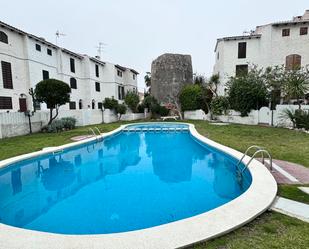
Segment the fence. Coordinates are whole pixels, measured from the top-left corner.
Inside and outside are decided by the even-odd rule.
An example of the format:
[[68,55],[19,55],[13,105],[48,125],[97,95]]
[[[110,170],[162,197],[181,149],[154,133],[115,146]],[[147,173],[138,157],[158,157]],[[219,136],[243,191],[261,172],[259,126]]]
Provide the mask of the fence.
[[[103,123],[109,123],[118,121],[118,116],[112,111],[108,109],[103,111],[99,110],[86,109],[82,110],[62,110],[60,109],[59,113],[58,118],[69,117],[74,117],[77,121],[77,126],[82,126],[98,124]],[[23,113],[19,112],[11,112],[7,113],[0,113],[0,139],[10,137],[29,134],[30,132],[30,128],[28,116]],[[40,111],[34,113],[30,118],[32,130],[33,132],[37,132],[41,130],[45,126],[46,126],[49,120],[49,111]],[[149,113],[128,113],[123,115],[122,115],[120,120],[129,121],[147,118],[149,117]]]
[[[291,127],[292,125],[291,121],[287,118],[284,118],[282,114],[285,109],[295,110],[299,107],[295,105],[277,105],[275,110],[271,110],[267,107],[263,107],[259,110],[253,110],[245,117],[241,117],[240,113],[233,110],[229,110],[226,115],[218,115],[214,116],[214,119],[222,122],[229,123],[234,123],[252,125],[256,125],[261,124],[266,125],[270,125],[282,127]],[[197,110],[195,111],[186,111],[184,114],[185,119],[200,120],[210,120],[210,116],[205,114],[202,110]],[[304,105],[300,107],[304,110],[309,110],[309,105]]]

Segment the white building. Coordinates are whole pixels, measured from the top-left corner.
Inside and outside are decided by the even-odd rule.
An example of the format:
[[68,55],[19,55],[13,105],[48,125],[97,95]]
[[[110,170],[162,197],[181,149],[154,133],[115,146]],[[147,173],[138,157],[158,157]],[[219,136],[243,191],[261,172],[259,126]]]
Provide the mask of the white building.
[[[102,106],[102,101],[107,97],[113,97],[118,100],[123,100],[124,94],[128,91],[137,91],[137,78],[138,72],[132,69],[102,61],[98,58],[78,54],[57,46],[47,41],[43,38],[38,37],[20,30],[0,21],[0,111],[19,111],[32,110],[33,106],[32,99],[29,93],[29,88],[34,88],[37,83],[44,79],[51,78],[62,80],[70,85],[72,90],[71,95],[71,102],[61,108],[62,110],[77,109],[100,109]],[[45,104],[36,104],[37,108],[46,109]]]
[[224,95],[226,88],[226,83],[229,77],[248,70],[248,64],[255,64],[262,68],[278,65],[285,65],[289,68],[296,66],[305,66],[309,65],[309,36],[308,32],[309,22],[309,10],[307,10],[303,16],[298,16],[289,21],[283,21],[260,26],[257,26],[255,30],[251,31],[249,35],[226,37],[218,39],[215,49],[216,56],[216,60],[214,68],[214,74],[219,74],[221,83],[218,89],[219,95]]

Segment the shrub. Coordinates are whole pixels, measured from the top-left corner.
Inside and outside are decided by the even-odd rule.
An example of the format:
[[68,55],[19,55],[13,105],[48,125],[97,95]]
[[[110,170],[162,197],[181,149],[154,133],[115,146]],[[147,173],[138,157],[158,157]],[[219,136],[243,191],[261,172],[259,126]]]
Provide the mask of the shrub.
[[48,130],[46,131],[50,133],[54,133],[61,132],[63,130],[64,126],[63,121],[61,120],[55,119],[57,120],[53,120],[51,124],[47,125],[46,130]]
[[163,106],[160,106],[159,109],[159,114],[158,112],[159,115],[165,117],[163,116],[168,116],[170,110]]
[[228,98],[226,97],[220,96],[213,99],[212,98],[211,105],[211,109],[213,114],[216,115],[221,115],[225,113],[229,109],[229,105]]
[[107,109],[116,110],[116,109],[118,105],[118,101],[116,99],[112,98],[105,98],[103,102],[103,105],[105,109]]
[[119,119],[120,121],[121,115],[122,115],[126,113],[127,107],[123,104],[118,104],[116,108],[116,113],[119,114]]
[[309,111],[297,110],[296,110],[294,115],[295,119],[295,122],[296,128],[301,129],[309,130]]
[[261,72],[253,69],[246,74],[242,74],[239,76],[229,78],[228,87],[228,92],[230,107],[235,110],[240,112],[242,116],[248,116],[249,112],[254,109],[256,110],[268,104],[267,98],[268,92]]
[[185,85],[181,91],[179,98],[181,105],[182,111],[196,110],[201,108],[202,91],[202,87],[199,85],[187,85],[186,87]]
[[144,111],[145,107],[143,103],[141,105],[140,103],[137,107],[137,112],[140,113],[144,113]]
[[62,118],[61,120],[63,124],[63,128],[68,129],[66,130],[70,130],[75,129],[77,120],[75,118],[71,117],[64,117],[66,118]]
[[137,112],[137,107],[139,103],[139,98],[138,94],[137,94],[133,92],[130,92],[126,94],[125,99],[126,100],[124,100],[126,104],[134,113]]

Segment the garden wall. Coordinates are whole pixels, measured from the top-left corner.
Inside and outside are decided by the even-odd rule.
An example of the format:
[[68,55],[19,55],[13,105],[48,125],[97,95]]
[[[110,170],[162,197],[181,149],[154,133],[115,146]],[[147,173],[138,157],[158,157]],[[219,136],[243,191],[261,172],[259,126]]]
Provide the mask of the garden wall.
[[[260,124],[265,125],[270,125],[282,127],[292,127],[292,124],[290,120],[282,117],[283,111],[286,109],[294,110],[298,109],[298,105],[277,105],[275,110],[271,111],[268,107],[263,107],[259,110],[254,110],[249,113],[247,117],[241,117],[240,113],[233,110],[229,110],[226,115],[218,115],[214,116],[214,120],[217,120],[221,122],[230,123],[244,124],[249,125],[256,125]],[[184,114],[185,119],[198,120],[206,120],[210,121],[210,116],[205,114],[203,110],[198,110],[194,111],[186,111]],[[309,105],[301,105],[302,110],[309,110]]]
[[[85,109],[83,110],[61,110],[60,108],[59,112],[58,119],[65,117],[74,117],[77,121],[77,126],[82,126],[98,124],[105,123],[109,123],[118,121],[118,116],[112,111],[108,109],[104,110],[104,113],[100,110]],[[12,137],[21,135],[25,135],[30,133],[29,122],[28,117],[24,113],[16,112],[11,112],[7,113],[0,113],[0,139],[3,138]],[[46,126],[49,120],[49,111],[39,111],[34,113],[31,117],[31,124],[33,132],[37,132],[41,130],[45,126]],[[129,121],[147,118],[149,117],[149,113],[128,113],[121,116],[121,120],[125,121]]]

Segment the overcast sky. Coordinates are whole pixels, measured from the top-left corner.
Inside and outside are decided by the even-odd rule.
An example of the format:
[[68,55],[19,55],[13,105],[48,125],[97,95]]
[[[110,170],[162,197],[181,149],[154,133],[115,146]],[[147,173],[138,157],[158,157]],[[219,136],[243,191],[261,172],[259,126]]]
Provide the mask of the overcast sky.
[[90,0],[65,0],[61,1],[55,0],[12,0],[6,1],[0,0],[0,20],[25,31],[44,38],[49,41],[55,43],[55,33],[57,29],[67,35],[59,39],[59,45],[75,52],[93,56],[97,55],[96,47],[100,41],[106,44],[101,59],[133,68],[140,72],[139,81],[139,87],[143,88],[143,79],[145,72],[150,71],[151,63],[153,59],[166,52],[192,54],[194,72],[208,76],[211,75],[214,62],[214,49],[217,38],[227,36],[240,35],[247,30],[253,29],[258,25],[266,24],[274,21],[287,20],[297,15],[302,15],[305,10],[309,8],[309,0],[286,1],[278,0],[217,0],[213,1],[201,0]]

